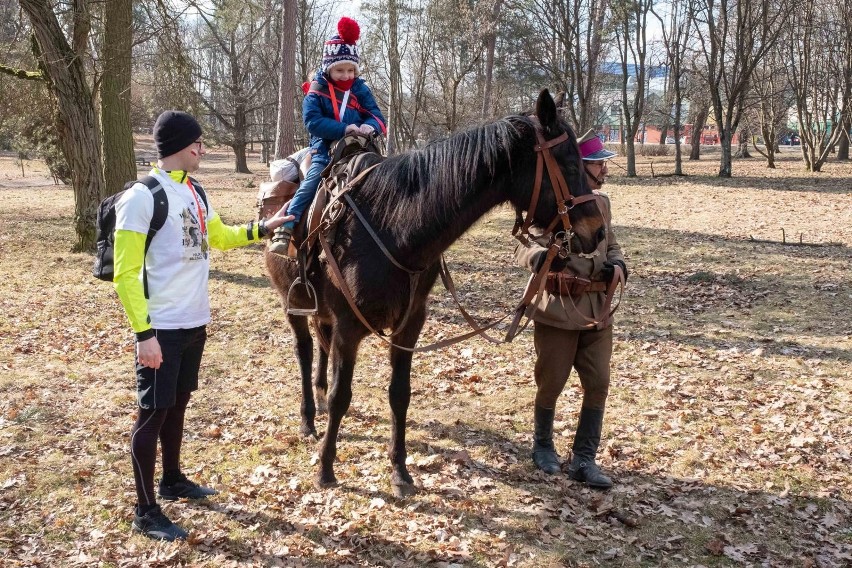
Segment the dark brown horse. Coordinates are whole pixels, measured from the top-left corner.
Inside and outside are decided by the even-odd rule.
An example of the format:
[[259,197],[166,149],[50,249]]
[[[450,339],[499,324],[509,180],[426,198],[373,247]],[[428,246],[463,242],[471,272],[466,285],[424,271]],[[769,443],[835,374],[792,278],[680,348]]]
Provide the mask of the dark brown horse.
[[[549,150],[574,196],[591,194],[583,176],[575,135],[559,115],[551,95],[545,89],[538,98],[534,117],[512,116],[454,135],[420,149],[386,159],[349,195],[390,253],[412,271],[422,271],[413,291],[408,273],[395,266],[379,248],[361,221],[348,208],[337,227],[333,253],[360,312],[375,330],[389,330],[394,346],[390,347],[391,378],[388,391],[392,417],[392,432],[389,448],[394,493],[399,497],[414,493],[414,485],[406,467],[406,417],[411,395],[410,380],[412,352],[401,348],[415,347],[426,317],[427,296],[437,277],[439,256],[477,220],[498,204],[509,202],[519,211],[528,209],[532,199],[540,137],[549,141],[568,133],[564,142],[555,141]],[[332,368],[331,388],[327,391],[328,425],[321,443],[317,484],[324,487],[337,483],[333,469],[339,428],[351,402],[353,373],[360,341],[371,332],[357,317],[325,265],[315,262],[307,274],[319,298],[318,327],[330,345]],[[302,434],[316,434],[314,423],[316,408],[311,381],[313,343],[306,316],[288,314],[302,376]],[[593,201],[570,208],[569,218],[583,251],[591,252],[595,247],[603,221]],[[271,281],[286,303],[288,289],[297,276],[297,263],[267,252],[266,262]],[[557,203],[549,175],[545,171],[533,217],[538,225],[548,226],[557,215]],[[323,403],[328,355],[320,348],[315,382],[317,401]],[[314,305],[302,286],[296,286],[290,300],[294,307],[303,308]]]

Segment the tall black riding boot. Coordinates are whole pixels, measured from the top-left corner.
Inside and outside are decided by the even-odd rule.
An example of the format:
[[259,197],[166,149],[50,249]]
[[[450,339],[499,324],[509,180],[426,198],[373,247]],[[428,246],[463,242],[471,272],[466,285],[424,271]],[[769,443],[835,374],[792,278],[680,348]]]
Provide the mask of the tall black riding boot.
[[603,474],[595,462],[595,458],[600,441],[601,435],[604,410],[585,408],[581,409],[580,417],[573,445],[573,457],[568,469],[568,474],[571,479],[587,483],[590,487],[598,489],[608,489],[612,487],[612,482],[610,478]]
[[535,424],[534,437],[534,444],[532,454],[533,460],[537,467],[546,473],[551,474],[556,474],[561,472],[560,463],[560,459],[555,450],[553,439],[553,426],[555,411],[554,409],[545,409],[536,405],[534,409],[534,420]]

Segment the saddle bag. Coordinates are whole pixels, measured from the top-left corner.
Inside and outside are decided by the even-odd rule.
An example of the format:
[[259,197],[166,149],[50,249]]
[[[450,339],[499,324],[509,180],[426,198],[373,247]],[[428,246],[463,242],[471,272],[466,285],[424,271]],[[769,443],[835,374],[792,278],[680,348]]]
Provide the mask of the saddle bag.
[[593,281],[565,272],[549,272],[546,278],[545,288],[549,293],[562,296],[578,296],[590,292],[606,292],[608,283],[599,281]]
[[258,210],[257,219],[267,219],[274,215],[284,204],[294,196],[299,186],[298,183],[285,180],[276,181],[262,182],[257,195],[257,206]]

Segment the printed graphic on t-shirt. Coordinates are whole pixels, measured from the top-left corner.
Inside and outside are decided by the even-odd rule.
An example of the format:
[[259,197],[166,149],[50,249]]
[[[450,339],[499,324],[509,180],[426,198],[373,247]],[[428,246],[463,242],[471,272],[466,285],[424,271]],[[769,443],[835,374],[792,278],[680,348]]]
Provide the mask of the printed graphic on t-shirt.
[[209,247],[206,234],[203,234],[196,215],[186,206],[180,214],[183,221],[182,234],[183,234],[182,243],[184,250],[184,258],[191,261],[196,260],[206,260]]

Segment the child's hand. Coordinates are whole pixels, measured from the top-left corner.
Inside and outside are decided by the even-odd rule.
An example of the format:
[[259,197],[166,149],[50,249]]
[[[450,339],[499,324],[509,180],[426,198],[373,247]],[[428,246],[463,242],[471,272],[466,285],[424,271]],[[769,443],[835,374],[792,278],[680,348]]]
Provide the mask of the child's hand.
[[375,130],[371,125],[367,124],[363,124],[359,127],[359,131],[363,134],[367,136],[368,136],[372,135]]
[[356,133],[359,132],[359,128],[357,125],[351,124],[346,126],[345,131],[346,134]]

